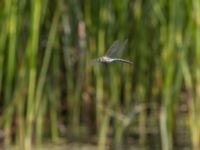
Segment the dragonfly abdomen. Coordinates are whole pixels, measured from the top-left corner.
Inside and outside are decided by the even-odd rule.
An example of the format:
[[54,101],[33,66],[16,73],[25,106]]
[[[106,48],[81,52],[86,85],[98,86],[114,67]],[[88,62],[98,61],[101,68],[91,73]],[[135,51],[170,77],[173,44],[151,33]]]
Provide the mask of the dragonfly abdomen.
[[118,61],[130,64],[132,64],[134,63],[128,60],[118,58],[114,58],[113,61]]

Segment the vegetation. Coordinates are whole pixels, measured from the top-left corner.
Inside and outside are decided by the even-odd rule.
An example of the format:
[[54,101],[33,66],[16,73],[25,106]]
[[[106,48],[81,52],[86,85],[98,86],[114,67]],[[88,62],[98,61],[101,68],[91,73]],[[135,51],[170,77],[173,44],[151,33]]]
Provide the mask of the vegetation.
[[[200,148],[200,45],[200,0],[150,0],[146,1],[138,0],[60,0],[56,1],[40,0],[1,0],[0,5],[0,125],[0,141],[5,146],[15,145],[21,149],[30,149],[34,146],[38,147],[47,141],[59,144],[64,138],[67,145],[70,141],[95,143],[100,150],[109,147],[116,149],[123,149],[128,145],[150,147],[154,149],[170,149],[178,147],[187,147],[196,149]],[[119,63],[90,65],[92,60],[104,55],[105,51],[115,40],[128,38],[128,43],[122,57],[133,61],[133,65]]]

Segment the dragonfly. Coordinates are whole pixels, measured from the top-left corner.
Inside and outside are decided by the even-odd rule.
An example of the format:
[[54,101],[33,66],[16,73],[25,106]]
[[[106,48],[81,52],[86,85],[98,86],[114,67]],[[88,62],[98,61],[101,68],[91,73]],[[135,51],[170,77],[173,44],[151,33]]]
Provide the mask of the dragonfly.
[[117,58],[113,57],[113,55],[121,53],[124,49],[128,41],[128,39],[127,39],[123,41],[118,40],[114,41],[110,48],[107,51],[104,56],[100,57],[93,61],[93,65],[95,63],[102,63],[106,64],[118,61],[119,62],[130,64],[132,64],[134,63],[130,61],[125,59]]

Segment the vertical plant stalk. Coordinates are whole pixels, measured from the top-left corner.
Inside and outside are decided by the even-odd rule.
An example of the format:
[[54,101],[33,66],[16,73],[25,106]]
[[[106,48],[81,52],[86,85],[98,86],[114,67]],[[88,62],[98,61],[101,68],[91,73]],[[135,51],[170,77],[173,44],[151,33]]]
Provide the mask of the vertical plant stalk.
[[50,113],[50,122],[51,140],[54,144],[55,143],[59,142],[59,131],[58,129],[59,121],[58,117],[60,109],[59,104],[60,106],[60,101],[58,101],[60,97],[60,91],[61,89],[59,85],[59,78],[60,66],[59,68],[60,63],[60,59],[59,52],[61,51],[52,51],[52,61],[51,66],[52,74],[52,78],[55,79],[48,84],[47,83],[45,90],[46,88],[46,94],[48,98],[49,104],[48,106],[47,104],[47,109],[49,109]]
[[[120,89],[121,91],[120,86],[121,88],[120,79],[120,73],[118,74],[115,73],[120,71],[117,69],[119,68],[111,68],[110,73],[110,78],[111,78],[110,82],[112,83],[110,86],[110,101],[109,108],[115,112],[117,115],[117,111],[120,110],[119,104],[120,102]],[[119,122],[121,121],[115,118],[113,126],[114,130],[114,145],[113,145],[116,149],[120,147],[121,145],[122,126],[121,122]]]
[[45,129],[44,125],[43,125],[45,121],[44,118],[45,118],[45,114],[47,105],[47,99],[46,99],[48,96],[44,94],[43,97],[43,101],[41,103],[40,108],[37,113],[38,114],[36,120],[36,125],[35,140],[35,145],[36,149],[40,149],[39,148],[41,145],[43,134],[43,129]]
[[36,79],[37,67],[36,69],[37,52],[38,48],[39,32],[40,25],[41,7],[41,1],[39,0],[34,0],[36,1],[32,1],[32,20],[31,35],[28,47],[27,48],[27,55],[29,62],[29,72],[28,99],[27,105],[26,124],[26,130],[25,145],[25,149],[32,149],[32,144],[33,130],[34,116],[35,98]]
[[178,50],[177,52],[176,37],[173,35],[180,34],[178,28],[179,28],[177,22],[178,19],[177,14],[177,9],[181,2],[178,0],[174,1],[170,1],[169,4],[169,21],[168,25],[163,24],[163,29],[165,29],[165,33],[167,36],[166,40],[167,44],[163,43],[164,45],[163,53],[162,54],[163,58],[164,70],[163,79],[163,83],[162,96],[164,101],[161,108],[160,119],[161,142],[162,148],[168,150],[168,149],[172,149],[173,145],[173,135],[172,137],[173,131],[173,127],[174,117],[173,119],[174,109],[173,111],[176,102],[175,101],[174,95],[178,94],[179,90],[175,90],[175,88],[173,87],[179,86],[178,80],[177,79],[175,84],[174,79],[174,77],[178,77],[176,78],[179,79],[181,78],[177,76],[181,75],[175,71],[176,67],[180,64],[177,63]]
[[36,139],[40,139],[40,140],[36,140],[36,145],[39,146],[42,141],[41,140],[42,140],[43,130],[42,124],[43,120],[44,111],[41,111],[41,109],[45,109],[47,107],[42,105],[46,105],[47,104],[41,101],[43,96],[45,85],[46,78],[47,72],[49,66],[49,62],[51,57],[53,45],[56,37],[56,33],[58,28],[58,26],[61,10],[61,6],[60,2],[58,2],[56,7],[52,22],[52,23],[49,34],[47,44],[47,46],[45,50],[44,58],[42,64],[41,71],[39,75],[38,83],[36,87],[35,106],[35,113],[37,117],[35,118],[36,120]]
[[[12,103],[12,84],[14,80],[15,68],[15,64],[16,58],[15,60],[16,50],[16,44],[17,38],[16,40],[17,34],[17,16],[18,18],[17,11],[17,5],[15,2],[15,0],[9,0],[7,1],[6,2],[6,14],[8,17],[8,37],[9,43],[8,48],[7,65],[6,69],[5,86],[5,92],[4,107],[6,107]],[[12,115],[14,108],[8,110],[8,113],[4,114],[6,115],[5,126],[4,125],[5,135],[4,145],[9,146],[11,141],[11,131]]]
[[195,61],[194,67],[195,65],[194,78],[195,82],[194,87],[195,90],[194,91],[195,95],[194,100],[194,105],[192,111],[192,120],[191,124],[192,136],[192,140],[194,149],[198,149],[200,146],[200,116],[200,109],[199,111],[200,105],[200,41],[199,43],[200,39],[200,2],[197,0],[193,0],[194,21],[195,25],[195,32],[194,36],[195,40]]
[[7,36],[8,33],[4,31],[6,31],[7,21],[5,20],[1,20],[4,21],[4,25],[3,22],[1,26],[0,27],[1,28],[0,31],[0,92],[2,91],[3,81],[4,67],[5,67],[4,64],[4,60],[5,50],[4,50],[5,48]]
[[49,63],[51,56],[53,46],[56,35],[58,24],[60,16],[60,6],[57,6],[57,10],[56,8],[55,13],[53,17],[52,24],[50,30],[49,36],[47,37],[49,37],[47,42],[47,46],[45,50],[44,59],[42,64],[41,71],[39,77],[38,84],[36,90],[36,106],[35,111],[37,112],[39,109],[39,107],[42,95],[44,89],[44,85],[47,72],[49,65]]
[[[100,150],[104,148],[104,147],[101,146],[105,146],[107,129],[108,125],[108,119],[105,113],[104,117],[100,108],[102,105],[103,107],[103,98],[104,94],[103,85],[103,77],[102,75],[100,66],[97,66],[96,71],[95,69],[96,79],[96,122],[97,128],[99,132],[97,133],[99,134],[98,141],[98,146]],[[102,52],[104,49],[104,42],[105,34],[103,30],[101,29],[99,29],[98,34],[98,47],[99,53],[103,53]]]

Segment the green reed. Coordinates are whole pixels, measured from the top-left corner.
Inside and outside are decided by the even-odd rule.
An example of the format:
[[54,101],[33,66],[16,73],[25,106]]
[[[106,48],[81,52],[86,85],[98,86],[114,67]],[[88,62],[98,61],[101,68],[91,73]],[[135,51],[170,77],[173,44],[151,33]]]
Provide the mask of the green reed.
[[[17,11],[17,5],[12,4],[12,1],[6,1],[5,5],[5,9],[4,14],[7,18],[5,21],[6,26],[5,30],[7,30],[8,45],[7,46],[7,60],[3,60],[6,61],[5,73],[6,75],[4,85],[5,92],[4,105],[6,107],[8,107],[9,104],[12,104],[12,98],[13,100],[12,93],[12,86],[14,78],[15,70],[16,50],[17,36],[17,23],[18,25],[17,18],[18,18]],[[9,109],[5,115],[5,119],[4,128],[5,134],[7,135],[11,134],[11,125],[12,119],[13,109]],[[6,137],[5,139],[5,143],[7,146],[10,142],[12,140],[8,137]]]
[[[195,149],[199,147],[199,92],[199,76],[200,56],[199,51],[200,47],[199,20],[200,3],[196,0],[172,0],[168,1],[164,0],[157,1],[153,0],[148,1],[114,0],[110,1],[102,0],[94,1],[90,0],[80,1],[76,0],[60,1],[31,1],[5,0],[0,3],[0,87],[1,112],[0,117],[0,129],[3,133],[3,140],[5,145],[15,144],[22,149],[30,149],[34,146],[39,147],[46,139],[56,143],[63,137],[77,142],[91,140],[87,137],[94,137],[99,149],[113,148],[118,149],[123,149],[129,141],[148,147],[149,141],[155,142],[154,148],[173,149],[178,136],[175,132],[176,117],[183,103],[187,110],[188,120],[183,121],[190,133],[188,140]],[[90,61],[103,55],[115,39],[128,39],[128,44],[121,57],[133,61],[133,66],[119,63],[90,65]],[[149,139],[149,135],[154,137]]]
[[[193,65],[192,69],[191,74],[187,79],[188,83],[188,89],[190,86],[191,80],[190,76],[192,76],[193,84],[194,82],[193,87],[194,91],[191,91],[192,97],[189,99],[193,100],[190,102],[191,114],[190,118],[191,120],[190,124],[192,136],[192,140],[194,148],[197,149],[200,145],[199,141],[200,137],[198,133],[196,132],[199,132],[200,121],[198,115],[199,117],[199,109],[198,109],[200,105],[199,101],[200,93],[199,83],[200,79],[199,75],[200,73],[199,68],[200,60],[199,62],[200,55],[199,48],[200,50],[200,45],[198,41],[199,41],[200,37],[199,32],[200,34],[199,25],[200,27],[200,22],[199,11],[200,5],[199,1],[193,1],[193,7],[191,6],[193,10],[194,20],[191,20],[190,25],[191,25],[188,32],[193,31],[193,34],[194,46],[190,46],[194,49],[194,56]],[[190,15],[192,15],[191,13]]]

